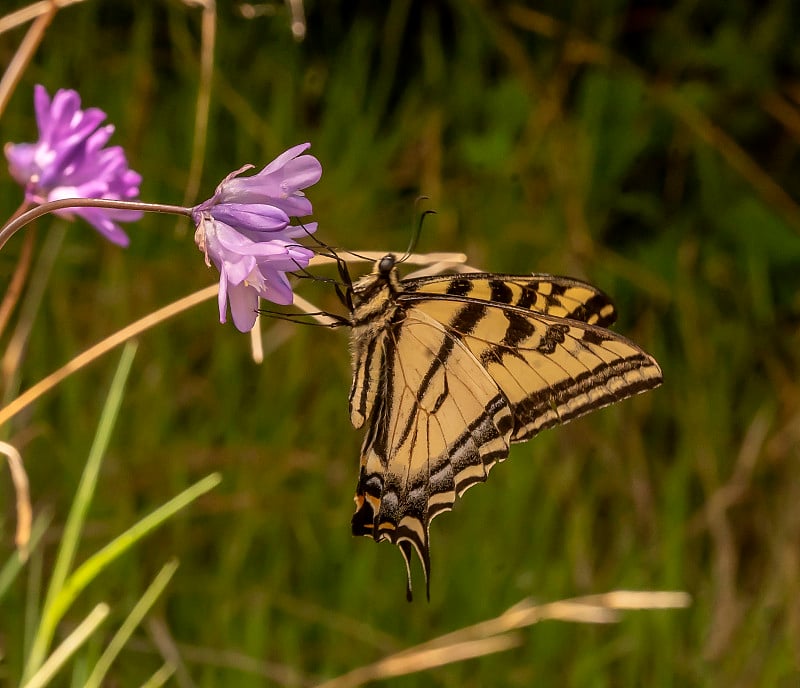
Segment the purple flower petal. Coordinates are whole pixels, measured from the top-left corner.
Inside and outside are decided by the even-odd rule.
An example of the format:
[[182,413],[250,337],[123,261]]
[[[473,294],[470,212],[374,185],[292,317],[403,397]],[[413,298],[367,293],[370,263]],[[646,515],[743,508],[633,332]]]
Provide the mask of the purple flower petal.
[[261,203],[274,205],[282,209],[289,215],[301,217],[309,214],[313,211],[311,205],[300,190],[318,182],[323,172],[320,163],[314,156],[308,155],[297,156],[311,144],[301,144],[285,152],[256,174],[248,177],[230,176],[219,186],[215,194],[216,203]]
[[279,170],[292,160],[311,147],[310,141],[302,144],[299,144],[289,149],[277,157],[263,168],[259,174],[270,173]]
[[5,145],[4,150],[6,157],[9,162],[9,170],[15,181],[24,187],[28,184],[30,177],[29,171],[33,165],[34,158],[36,151],[36,145],[27,143],[17,144],[9,143]]
[[285,272],[270,270],[264,277],[265,286],[263,290],[260,294],[261,297],[280,305],[291,305],[293,302],[293,292],[290,284]]
[[215,219],[226,224],[235,226],[241,229],[256,232],[274,232],[282,230],[289,225],[289,217],[284,211],[271,205],[261,204],[251,204],[231,203],[217,206],[212,210],[212,214]]
[[232,318],[237,329],[242,332],[247,332],[252,329],[256,321],[258,304],[258,295],[254,288],[242,285],[229,288],[228,296]]
[[220,323],[225,323],[227,315],[228,285],[227,273],[226,273],[223,265],[220,269],[220,277],[218,295],[218,305],[220,317]]
[[227,278],[230,286],[236,286],[245,282],[257,266],[257,260],[251,256],[237,257],[229,256],[225,263]]
[[[304,155],[290,161],[283,169],[281,176],[282,180],[280,184],[282,189],[286,190],[291,189],[302,189],[312,185],[319,181],[321,177],[322,171],[321,165],[315,157],[308,155]],[[255,176],[263,176],[264,171]],[[277,175],[273,171],[270,175]]]
[[[131,240],[118,224],[110,219],[105,209],[100,208],[82,207],[73,210],[74,214],[81,217],[88,222],[104,236],[113,243],[123,247],[127,247]],[[124,221],[132,221],[126,217]],[[140,216],[142,213],[134,213]]]
[[301,225],[288,227],[282,232],[282,236],[289,238],[299,238],[306,237],[316,232],[318,226],[318,222],[312,222]]

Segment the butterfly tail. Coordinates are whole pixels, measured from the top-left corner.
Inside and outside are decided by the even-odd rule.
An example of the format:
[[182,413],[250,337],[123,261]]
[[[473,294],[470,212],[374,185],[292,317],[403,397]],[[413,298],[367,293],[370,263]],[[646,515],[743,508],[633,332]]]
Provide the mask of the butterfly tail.
[[[412,556],[412,552],[415,547],[409,540],[402,540],[397,543],[405,562],[407,574],[407,586],[406,597],[408,602],[413,602],[411,564]],[[423,568],[426,585],[426,593],[427,601],[430,602],[430,561],[429,548],[426,543],[424,550],[424,554],[420,554],[420,558]]]
[[407,592],[406,596],[409,601],[413,600],[411,562],[413,557],[412,552],[416,551],[422,565],[425,578],[427,599],[430,600],[430,554],[428,530],[427,525],[417,518],[406,517],[405,522],[398,526],[380,516],[380,499],[365,491],[360,484],[355,498],[356,510],[351,521],[352,532],[353,536],[365,536],[373,538],[377,542],[387,540],[398,546],[404,559],[407,573]]

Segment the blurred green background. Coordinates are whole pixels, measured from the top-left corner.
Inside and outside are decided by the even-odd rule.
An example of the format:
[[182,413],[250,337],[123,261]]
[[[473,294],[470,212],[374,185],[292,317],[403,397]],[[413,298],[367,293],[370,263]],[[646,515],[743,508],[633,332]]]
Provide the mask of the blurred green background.
[[[113,665],[108,686],[138,686],[162,664],[158,632],[172,638],[185,664],[174,686],[308,685],[461,626],[494,616],[526,596],[545,601],[621,588],[687,590],[695,601],[689,610],[631,612],[616,626],[547,623],[525,630],[520,648],[384,683],[391,686],[796,686],[800,680],[800,82],[797,6],[791,2],[505,2],[308,2],[305,41],[292,38],[288,5],[219,2],[208,141],[198,202],[230,171],[250,161],[259,167],[293,144],[309,140],[325,174],[309,191],[322,240],[347,249],[405,250],[421,193],[438,214],[426,221],[418,251],[466,251],[473,266],[500,272],[553,272],[587,279],[613,296],[621,313],[617,328],[656,356],[664,369],[664,387],[519,444],[488,481],[432,525],[432,602],[405,603],[402,559],[394,548],[349,536],[361,436],[351,428],[346,407],[350,373],[346,334],[265,321],[266,360],[254,365],[248,337],[217,321],[216,301],[207,302],[143,335],[79,550],[78,562],[194,481],[219,470],[224,482],[115,562],[80,596],[60,627],[60,639],[100,600],[112,603],[111,620],[54,685],[79,685],[81,674],[166,560],[177,556],[181,565],[158,605]],[[117,2],[96,0],[59,10],[0,122],[3,141],[33,141],[32,84],[78,89],[85,105],[106,110],[133,168],[143,173],[142,201],[181,203],[186,189],[200,76],[201,12],[177,1]],[[151,214],[129,228],[131,247],[120,251],[78,221],[61,237],[60,223],[46,218],[36,227],[35,256],[54,255],[52,269],[38,262],[30,285],[46,283],[17,380],[3,369],[6,400],[120,327],[217,279],[194,246],[189,222]],[[42,545],[0,603],[0,683],[20,680],[38,592],[45,585],[115,366],[117,351],[67,380],[2,430],[25,456],[36,512],[53,514]],[[4,472],[1,486],[3,561],[13,553],[13,490]],[[338,309],[332,288],[304,282],[298,292],[328,310]],[[7,284],[24,242],[20,234],[0,253],[0,273]],[[12,214],[22,192],[6,174],[0,184],[2,217]],[[22,27],[0,35],[0,64],[7,66],[25,33]]]

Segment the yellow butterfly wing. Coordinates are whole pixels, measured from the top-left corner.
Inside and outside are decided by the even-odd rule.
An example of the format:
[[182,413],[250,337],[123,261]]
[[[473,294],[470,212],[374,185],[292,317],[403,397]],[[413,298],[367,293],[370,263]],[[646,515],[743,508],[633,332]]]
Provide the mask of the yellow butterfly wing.
[[356,428],[369,421],[363,447],[352,527],[354,535],[365,535],[399,545],[407,567],[409,600],[411,595],[411,551],[418,552],[428,585],[430,568],[429,529],[431,519],[452,507],[458,496],[471,486],[485,480],[494,464],[507,458],[510,442],[524,441],[546,428],[661,384],[661,372],[656,361],[628,339],[585,321],[610,324],[614,317],[613,305],[602,292],[575,280],[542,275],[524,276],[477,274],[398,281],[393,261],[379,260],[373,273],[354,285],[355,302],[352,337],[354,379],[351,394],[351,419]]

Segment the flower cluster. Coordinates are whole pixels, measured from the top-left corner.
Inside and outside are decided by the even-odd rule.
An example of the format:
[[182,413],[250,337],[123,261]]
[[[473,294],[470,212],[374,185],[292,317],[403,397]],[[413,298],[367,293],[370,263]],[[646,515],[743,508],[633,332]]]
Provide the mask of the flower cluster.
[[293,293],[285,273],[306,267],[314,253],[297,243],[297,239],[314,232],[317,223],[290,226],[290,217],[304,217],[312,212],[311,203],[301,191],[320,180],[322,170],[319,161],[312,155],[300,155],[311,146],[307,143],[290,148],[256,174],[246,177],[239,176],[254,166],[248,165],[232,173],[219,184],[213,197],[193,209],[192,217],[196,226],[195,242],[205,255],[207,265],[213,263],[220,271],[219,302],[220,321],[225,322],[228,302],[235,327],[243,332],[249,331],[255,323],[259,297],[281,304],[292,304]]
[[[217,188],[213,197],[191,209],[130,202],[138,198],[141,176],[129,168],[122,147],[104,147],[115,129],[112,125],[101,126],[107,115],[98,108],[81,109],[80,96],[73,90],[58,90],[51,100],[44,87],[36,85],[34,100],[40,139],[34,143],[6,144],[5,151],[12,177],[24,187],[27,203],[41,204],[64,199],[96,199],[97,205],[53,210],[67,216],[80,215],[112,242],[125,246],[130,241],[117,222],[138,220],[143,214],[138,208],[191,214],[196,227],[195,242],[205,256],[206,264],[216,266],[220,273],[219,300],[220,322],[226,322],[228,303],[235,327],[244,332],[251,330],[256,320],[259,297],[287,306],[293,302],[293,292],[286,273],[307,267],[314,252],[298,243],[299,239],[316,231],[316,223],[291,225],[290,217],[301,218],[311,214],[312,207],[302,190],[318,182],[323,169],[315,156],[303,154],[311,145],[307,143],[289,149],[253,176],[240,176],[254,166],[247,165],[227,176]],[[125,202],[134,209],[99,207],[109,200]],[[3,231],[14,233],[10,223]]]
[[[104,148],[114,130],[113,125],[100,126],[107,114],[96,108],[81,109],[80,96],[73,90],[58,90],[51,100],[44,86],[36,85],[34,96],[35,109],[40,139],[34,143],[6,144],[5,151],[11,175],[25,189],[26,201],[37,204],[68,198],[90,198],[120,200],[133,200],[138,197],[141,176],[129,168],[123,148],[116,146]],[[143,213],[135,211],[88,207],[81,207],[55,211],[67,217],[81,216],[112,242],[124,246],[130,242],[118,223],[138,220]]]

